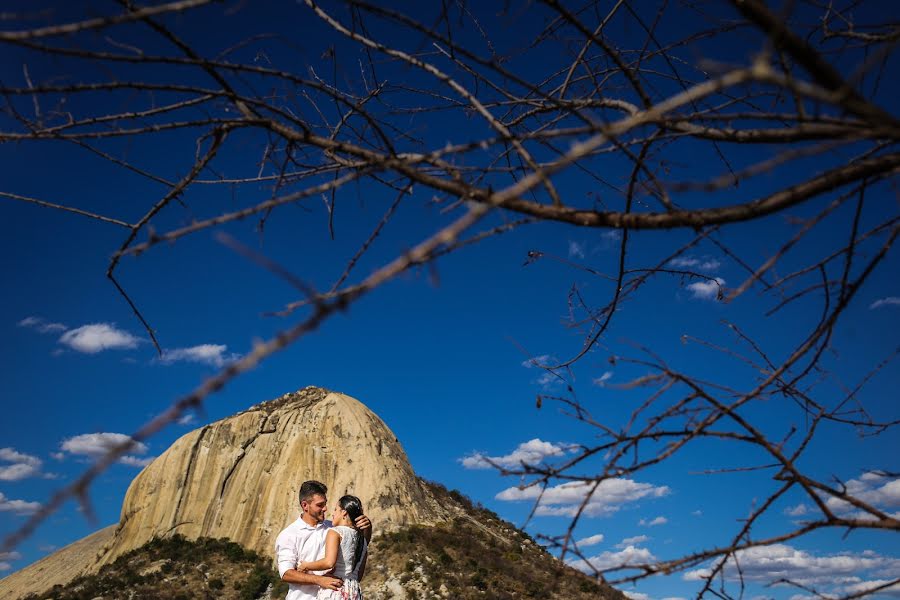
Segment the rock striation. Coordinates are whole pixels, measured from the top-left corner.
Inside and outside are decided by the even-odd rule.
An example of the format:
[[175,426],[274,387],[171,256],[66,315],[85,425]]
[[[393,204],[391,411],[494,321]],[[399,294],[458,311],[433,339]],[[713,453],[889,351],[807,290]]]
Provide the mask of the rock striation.
[[380,418],[358,401],[346,395],[315,387],[307,387],[185,434],[138,475],[127,490],[118,526],[89,552],[55,554],[0,581],[0,599],[15,598],[69,581],[73,575],[91,573],[156,537],[178,533],[188,537],[225,537],[267,556],[271,553],[277,533],[299,515],[297,492],[303,480],[316,479],[327,484],[332,502],[345,493],[358,495],[379,531],[410,524],[435,524],[448,517],[447,510],[417,478],[397,438]]

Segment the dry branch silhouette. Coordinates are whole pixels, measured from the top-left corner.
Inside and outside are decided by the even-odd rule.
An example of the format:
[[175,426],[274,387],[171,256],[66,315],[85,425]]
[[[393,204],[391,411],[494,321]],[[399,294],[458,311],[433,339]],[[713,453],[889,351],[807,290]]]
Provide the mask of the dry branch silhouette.
[[[214,55],[199,50],[203,36],[179,17],[196,14],[212,20],[253,6],[195,0],[141,5],[124,0],[101,16],[58,22],[53,15],[4,15],[0,43],[21,57],[23,81],[1,81],[0,143],[51,144],[72,152],[88,152],[162,190],[135,220],[82,208],[78,199],[40,198],[26,189],[0,189],[0,199],[72,213],[72,228],[84,217],[126,230],[106,273],[161,353],[153,325],[117,276],[132,257],[234,221],[256,218],[260,230],[286,206],[325,202],[330,233],[355,214],[340,192],[358,183],[390,193],[393,203],[326,293],[296,280],[302,298],[272,312],[284,318],[304,310],[298,321],[194,389],[131,435],[145,441],[235,378],[404,272],[487,238],[541,222],[616,232],[617,269],[609,274],[592,267],[589,260],[565,259],[535,249],[526,262],[550,261],[610,285],[607,301],[595,303],[574,290],[568,304],[583,342],[562,360],[536,365],[567,386],[566,394],[538,397],[538,406],[554,402],[598,434],[560,465],[494,466],[543,490],[560,481],[584,483],[586,493],[565,535],[544,538],[564,558],[576,557],[607,582],[623,583],[708,565],[699,593],[727,597],[725,569],[740,569],[741,552],[825,529],[900,531],[897,517],[802,468],[801,458],[823,423],[855,428],[863,435],[879,435],[896,427],[900,419],[873,419],[859,390],[897,355],[887,356],[834,403],[817,395],[835,326],[891,252],[900,229],[895,188],[900,162],[900,116],[879,101],[880,82],[898,77],[892,62],[900,31],[896,22],[855,22],[853,6],[864,3],[788,3],[784,8],[743,0],[708,7],[688,2],[514,2],[495,6],[493,16],[462,2],[447,2],[438,19],[427,6],[416,16],[363,0],[303,1],[304,27],[333,42],[317,64],[331,65],[328,76],[287,59],[279,35],[249,35]],[[578,400],[570,370],[593,351],[620,316],[617,310],[655,277],[702,282],[728,303],[757,288],[774,306],[757,305],[762,315],[802,302],[822,315],[784,359],[732,322],[724,324],[734,337],[729,347],[687,334],[683,342],[701,345],[755,371],[755,383],[744,390],[679,371],[646,347],[614,360],[642,366],[646,374],[620,388],[648,394],[625,422],[606,422]],[[767,458],[736,470],[769,471],[775,486],[759,492],[754,510],[716,547],[676,558],[597,569],[571,536],[602,481],[634,475],[668,460],[684,448],[711,439],[757,448]],[[371,274],[355,279],[354,267],[375,245],[401,204],[418,202],[443,207],[429,232]],[[729,242],[732,226],[783,219],[795,210],[811,214],[762,261],[744,255]],[[69,497],[85,500],[92,481],[129,448],[115,447],[72,484],[61,489],[1,546],[14,548]],[[248,189],[255,201],[220,205],[215,214],[157,231],[159,216],[211,187],[227,197],[233,188]],[[856,216],[818,257],[797,268],[784,259],[837,209],[852,205]],[[743,283],[730,289],[708,273],[675,265],[700,243],[713,244],[746,273]],[[777,438],[747,415],[747,407],[769,400],[791,403],[807,415],[804,428]],[[757,535],[757,525],[789,491],[801,490],[816,512],[804,522],[771,535]],[[141,142],[172,134],[185,143],[164,167],[150,167],[128,157],[118,141]],[[651,264],[637,263],[634,249],[654,238],[636,232],[676,229],[695,235]],[[492,39],[526,22],[542,24],[537,33],[501,55]],[[720,62],[708,52],[716,43],[744,49],[743,61]],[[72,77],[36,77],[35,63],[71,65]],[[465,124],[451,140],[427,128],[453,119]],[[681,169],[686,151],[713,157],[703,168]],[[878,221],[860,218],[872,207],[880,207]],[[600,456],[605,467],[581,470]]]

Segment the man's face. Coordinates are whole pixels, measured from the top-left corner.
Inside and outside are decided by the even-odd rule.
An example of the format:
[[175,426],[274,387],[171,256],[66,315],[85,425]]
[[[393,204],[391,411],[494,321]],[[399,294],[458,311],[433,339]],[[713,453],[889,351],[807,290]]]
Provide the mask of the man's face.
[[316,494],[308,501],[302,502],[301,506],[306,514],[317,522],[321,522],[325,520],[327,509],[327,498],[322,495]]

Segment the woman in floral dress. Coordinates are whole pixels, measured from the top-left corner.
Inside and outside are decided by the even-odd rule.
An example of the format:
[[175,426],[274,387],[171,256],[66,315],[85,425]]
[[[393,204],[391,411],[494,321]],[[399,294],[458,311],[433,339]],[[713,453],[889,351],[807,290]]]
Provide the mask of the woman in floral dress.
[[296,569],[302,572],[315,571],[330,571],[333,576],[344,580],[340,590],[319,589],[317,600],[362,600],[362,594],[359,583],[364,574],[367,555],[367,543],[364,537],[354,524],[356,518],[363,514],[361,502],[356,496],[346,495],[339,499],[332,518],[332,527],[326,534],[324,557],[314,562],[300,562]]

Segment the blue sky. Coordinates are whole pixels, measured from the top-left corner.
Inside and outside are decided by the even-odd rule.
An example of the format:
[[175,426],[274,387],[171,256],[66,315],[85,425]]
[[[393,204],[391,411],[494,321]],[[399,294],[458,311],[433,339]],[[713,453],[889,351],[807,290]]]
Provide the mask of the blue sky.
[[[350,187],[338,196],[334,241],[329,237],[327,212],[320,201],[278,209],[259,235],[256,220],[238,221],[123,260],[118,275],[157,333],[164,353],[158,356],[137,319],[104,275],[109,258],[125,237],[123,228],[0,198],[0,239],[4,290],[0,300],[3,418],[0,422],[0,534],[10,533],[54,490],[76,477],[110,443],[129,433],[223,366],[298,319],[264,316],[298,298],[290,284],[221,244],[214,234],[223,231],[321,289],[327,289],[394,199],[381,189]],[[564,359],[580,349],[584,331],[567,327],[567,295],[575,283],[589,301],[600,304],[610,297],[611,285],[574,265],[613,274],[617,261],[618,233],[540,222],[441,257],[433,268],[412,271],[387,284],[209,398],[203,410],[154,437],[108,471],[90,492],[99,522],[89,523],[70,502],[15,551],[0,558],[0,576],[116,520],[125,490],[139,468],[189,429],[310,384],[356,396],[396,432],[418,474],[462,491],[513,522],[523,523],[535,499],[515,478],[500,478],[483,459],[514,468],[521,460],[559,462],[572,454],[572,445],[595,443],[598,431],[565,415],[552,400],[537,409],[535,396],[566,392],[529,361]],[[732,303],[719,302],[711,285],[678,277],[657,277],[621,306],[610,330],[569,376],[582,405],[611,422],[622,424],[647,393],[615,387],[647,373],[645,367],[609,357],[643,357],[637,343],[666,358],[673,367],[741,389],[751,388],[759,374],[691,339],[739,347],[724,320],[752,334],[773,357],[784,358],[820,316],[818,302],[798,303],[768,318],[762,314],[778,302],[755,287]],[[597,567],[622,559],[670,558],[719,544],[773,484],[771,471],[702,474],[704,470],[752,464],[758,457],[740,446],[702,442],[638,476],[608,482],[577,527],[576,538]],[[45,143],[0,145],[5,190],[135,220],[160,194],[161,187],[69,146]],[[824,532],[747,553],[742,559],[752,595],[790,599],[797,589],[761,586],[783,568],[827,591],[851,592],[867,582],[900,578],[900,549],[895,534],[869,531]],[[830,374],[816,392],[831,402],[896,349],[900,318],[898,259],[894,250],[851,304],[823,361]],[[875,471],[897,471],[897,432],[862,438],[854,430],[827,425],[809,449],[802,465],[820,478],[832,476],[886,510],[900,511],[900,481]],[[427,190],[415,190],[356,269],[363,276],[448,221]],[[160,231],[266,196],[266,190],[198,186],[153,222]],[[268,4],[190,38],[204,52],[219,52],[242,26],[261,31],[279,27],[287,37],[313,17],[295,5],[284,16]],[[137,145],[113,140],[104,148],[173,178],[195,150],[187,136],[171,133]],[[732,226],[720,238],[752,264],[760,264],[798,225],[776,215],[761,223]],[[779,265],[782,274],[830,251],[854,215],[849,203],[825,219]],[[671,266],[704,272],[728,286],[740,284],[746,273],[714,244],[702,242]],[[527,528],[531,533],[560,534],[583,493],[575,486],[553,488]],[[313,69],[327,69],[321,54],[330,45],[356,55],[322,28],[312,28],[294,48],[266,47],[268,61],[298,55]],[[692,238],[691,232],[636,232],[631,262],[649,267]],[[897,369],[891,364],[863,388],[866,405],[878,418],[896,419]],[[805,423],[801,410],[775,399],[747,411],[773,438]],[[697,587],[697,568],[674,576],[645,582],[627,590],[638,599],[688,597]],[[13,47],[2,62],[3,81],[21,83],[21,64],[28,59],[31,76],[42,81],[70,68],[68,62],[38,61]],[[256,169],[258,139],[248,135],[229,147],[216,165],[223,171],[244,175]],[[872,186],[860,229],[897,215],[896,194],[887,183]],[[792,176],[845,160],[849,154],[833,153],[740,189],[742,199],[789,182]],[[798,496],[789,496],[759,530],[771,535],[813,510]],[[431,143],[466,139],[481,132],[448,118],[418,132]],[[597,189],[577,173],[564,172],[555,181],[564,193],[582,197]],[[698,149],[673,169],[683,177],[705,172],[713,163]],[[737,41],[717,49],[722,60],[747,56]],[[812,216],[825,205],[821,200],[791,212],[797,219]],[[496,44],[513,44],[522,30],[500,28]],[[122,36],[136,35],[147,48],[159,42],[125,26]],[[625,185],[628,170],[612,170],[611,183]],[[188,32],[199,22],[186,15],[176,26]],[[507,216],[493,213],[482,226],[500,225]],[[737,163],[753,160],[750,150],[732,154]],[[862,251],[870,256],[884,239],[876,239]],[[687,206],[704,198],[685,196]],[[532,250],[545,255],[528,262]]]

